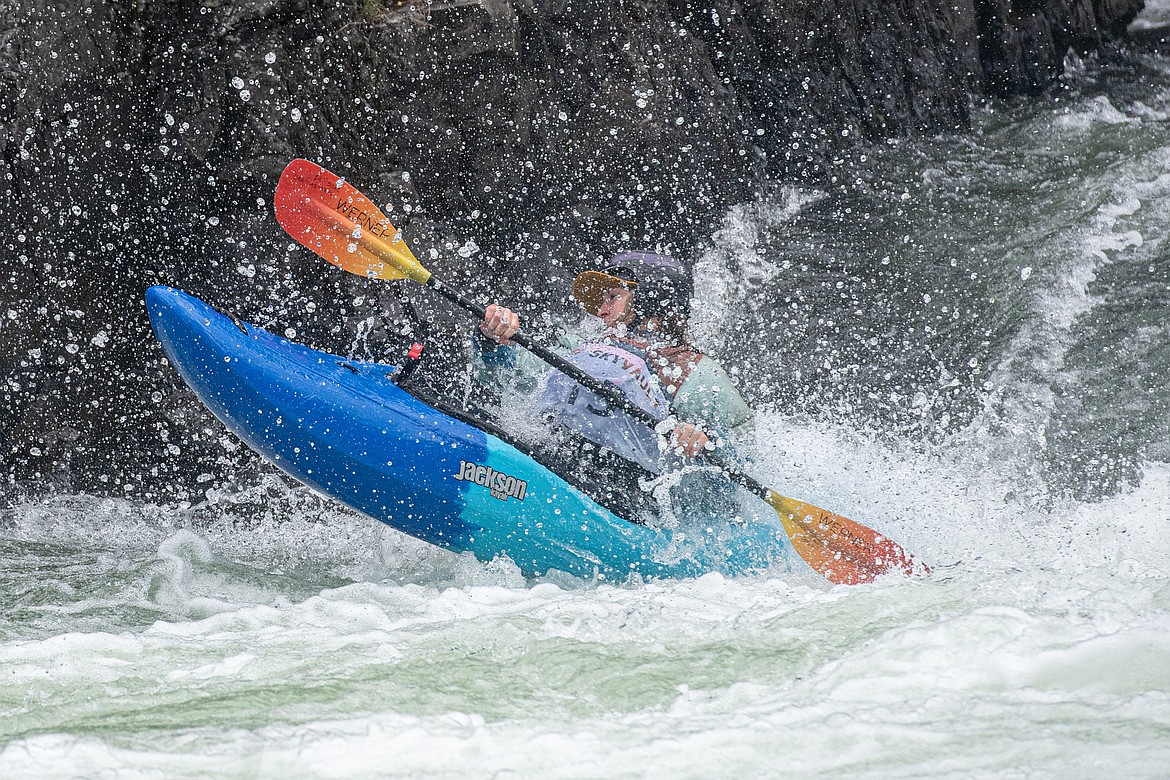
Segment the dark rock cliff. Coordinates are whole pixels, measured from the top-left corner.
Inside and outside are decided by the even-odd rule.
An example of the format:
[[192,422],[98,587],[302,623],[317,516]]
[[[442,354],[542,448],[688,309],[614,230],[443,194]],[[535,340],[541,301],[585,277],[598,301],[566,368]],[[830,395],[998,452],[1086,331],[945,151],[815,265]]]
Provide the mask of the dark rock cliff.
[[272,189],[283,165],[295,155],[316,159],[384,202],[430,266],[479,290],[556,289],[587,260],[619,247],[663,246],[685,254],[703,240],[723,211],[769,178],[824,181],[853,147],[890,137],[964,131],[973,98],[1039,93],[1059,78],[1068,51],[1093,52],[1122,36],[1142,0],[832,0],[683,0],[620,2],[593,0],[341,0],[332,3],[303,0],[15,0],[0,7],[0,373],[0,483],[159,497],[188,495],[250,463],[181,387],[150,337],[141,294],[150,283],[175,283],[249,319],[334,350],[385,359],[397,340],[428,328],[405,290],[363,283],[290,248],[269,212]]

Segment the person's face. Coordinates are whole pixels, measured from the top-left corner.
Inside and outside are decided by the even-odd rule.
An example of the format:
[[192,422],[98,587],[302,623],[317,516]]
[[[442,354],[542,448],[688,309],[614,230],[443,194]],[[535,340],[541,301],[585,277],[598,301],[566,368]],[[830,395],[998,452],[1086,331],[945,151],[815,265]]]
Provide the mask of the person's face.
[[596,315],[604,322],[607,327],[612,327],[620,323],[630,324],[633,319],[633,291],[618,286],[605,292]]

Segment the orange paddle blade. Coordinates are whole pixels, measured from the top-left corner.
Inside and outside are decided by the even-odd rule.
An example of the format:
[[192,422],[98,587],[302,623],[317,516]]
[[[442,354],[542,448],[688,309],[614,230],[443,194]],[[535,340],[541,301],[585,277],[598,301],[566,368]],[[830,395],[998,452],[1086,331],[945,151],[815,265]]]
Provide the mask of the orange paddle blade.
[[767,501],[777,512],[796,552],[818,572],[832,583],[853,585],[870,582],[879,576],[891,571],[899,571],[909,576],[930,572],[928,568],[892,540],[863,525],[815,506],[768,491]]
[[410,279],[425,285],[431,274],[418,261],[387,217],[355,187],[317,164],[303,159],[295,159],[284,169],[277,186],[273,204],[277,221],[297,241],[336,266],[354,274],[381,279]]

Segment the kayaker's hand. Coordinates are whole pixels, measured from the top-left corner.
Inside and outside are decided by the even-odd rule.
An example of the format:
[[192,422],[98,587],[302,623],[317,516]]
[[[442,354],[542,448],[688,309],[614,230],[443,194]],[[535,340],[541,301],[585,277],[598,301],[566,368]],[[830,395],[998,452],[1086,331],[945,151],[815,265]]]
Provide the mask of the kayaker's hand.
[[710,439],[702,430],[690,423],[680,423],[674,429],[669,438],[671,450],[688,457],[692,458],[701,452],[710,448]]
[[484,319],[480,324],[480,330],[485,336],[498,344],[506,346],[512,344],[511,337],[520,329],[518,316],[512,311],[497,304],[487,306]]

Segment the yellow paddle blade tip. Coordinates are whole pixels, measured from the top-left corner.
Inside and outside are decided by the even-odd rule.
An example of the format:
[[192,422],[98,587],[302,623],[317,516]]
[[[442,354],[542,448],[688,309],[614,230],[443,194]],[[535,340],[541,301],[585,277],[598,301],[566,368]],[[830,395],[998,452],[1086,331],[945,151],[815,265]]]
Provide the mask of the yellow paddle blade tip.
[[408,278],[425,285],[432,275],[430,271],[422,266],[410,249],[401,238],[399,234],[395,233],[394,237],[389,243],[390,253],[395,257],[397,269],[402,278]]

